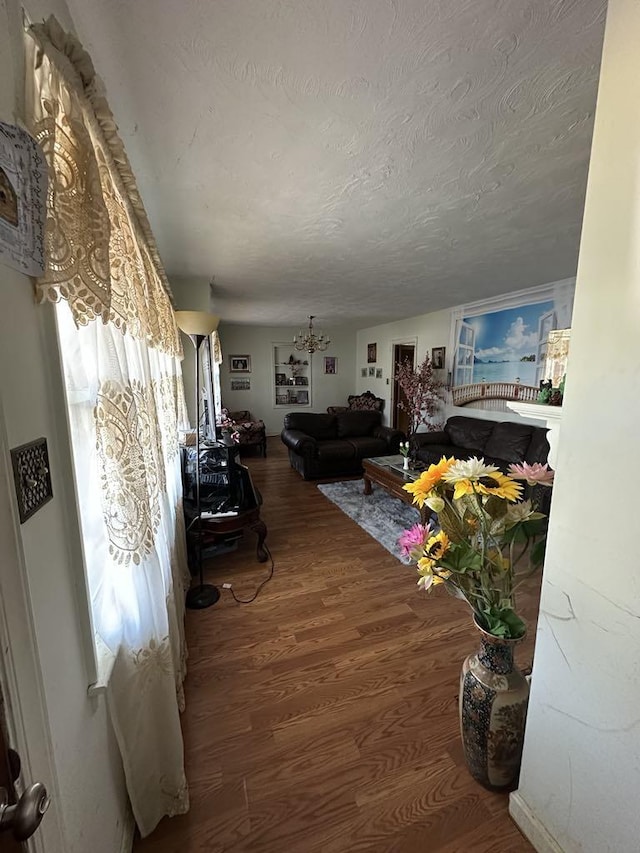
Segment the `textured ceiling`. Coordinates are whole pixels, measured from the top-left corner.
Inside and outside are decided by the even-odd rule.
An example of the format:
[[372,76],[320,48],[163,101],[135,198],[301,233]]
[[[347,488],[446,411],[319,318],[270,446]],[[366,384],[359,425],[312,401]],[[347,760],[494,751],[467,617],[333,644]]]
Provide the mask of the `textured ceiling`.
[[216,309],[227,321],[266,324],[298,324],[312,312],[326,328],[345,322],[382,322],[575,275],[605,13],[604,0],[199,0],[68,0],[79,33],[105,83],[170,277],[202,277],[204,287],[215,274]]

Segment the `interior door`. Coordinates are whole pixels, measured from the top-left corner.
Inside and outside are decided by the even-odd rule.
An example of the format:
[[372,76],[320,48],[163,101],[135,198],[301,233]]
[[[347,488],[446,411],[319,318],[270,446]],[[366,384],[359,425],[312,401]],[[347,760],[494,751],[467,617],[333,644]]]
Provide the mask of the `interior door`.
[[[11,761],[9,753],[8,738],[4,716],[4,706],[2,685],[0,681],[0,789],[4,789],[7,793],[7,799],[9,803],[16,803],[17,797],[14,785],[15,777],[15,762]],[[11,833],[5,832],[0,835],[0,849],[5,853],[24,853],[25,847],[19,842],[14,839]]]
[[[11,774],[11,763],[7,758],[7,747],[13,747],[20,756],[21,770],[14,784],[18,795],[22,795],[38,780],[53,794],[58,788],[48,731],[48,721],[36,642],[17,513],[14,509],[15,498],[1,397],[0,398],[0,689],[4,697],[1,729],[3,733],[0,745],[0,774],[5,782],[15,774],[15,760]],[[12,831],[0,831],[0,851],[27,853],[65,853],[60,817],[55,799],[42,823],[30,839],[19,844],[13,837]],[[0,787],[11,788],[0,780]],[[0,807],[6,819],[7,811]]]
[[398,404],[402,401],[406,402],[406,398],[404,393],[395,378],[397,366],[407,360],[415,367],[415,345],[411,344],[394,344],[392,375],[394,376],[393,385],[392,406],[393,410],[392,415],[392,427],[401,431],[408,435],[410,430],[410,420],[408,412],[400,408]]

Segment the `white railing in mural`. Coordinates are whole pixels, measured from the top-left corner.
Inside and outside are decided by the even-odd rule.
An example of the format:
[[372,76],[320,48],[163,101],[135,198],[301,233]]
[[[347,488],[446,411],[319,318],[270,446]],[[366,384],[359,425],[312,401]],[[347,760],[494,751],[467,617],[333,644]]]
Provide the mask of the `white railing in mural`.
[[472,384],[452,387],[452,403],[456,406],[463,406],[476,401],[486,399],[495,399],[528,402],[536,402],[540,389],[536,386],[523,385],[518,382],[481,382]]

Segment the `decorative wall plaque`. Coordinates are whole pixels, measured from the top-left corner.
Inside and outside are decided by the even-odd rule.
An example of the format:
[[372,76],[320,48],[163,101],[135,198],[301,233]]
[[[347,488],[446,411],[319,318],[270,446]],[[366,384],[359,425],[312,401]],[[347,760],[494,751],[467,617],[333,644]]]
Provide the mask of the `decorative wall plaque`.
[[11,454],[16,493],[21,525],[53,497],[49,465],[47,444],[45,438],[40,438],[34,441],[10,450]]

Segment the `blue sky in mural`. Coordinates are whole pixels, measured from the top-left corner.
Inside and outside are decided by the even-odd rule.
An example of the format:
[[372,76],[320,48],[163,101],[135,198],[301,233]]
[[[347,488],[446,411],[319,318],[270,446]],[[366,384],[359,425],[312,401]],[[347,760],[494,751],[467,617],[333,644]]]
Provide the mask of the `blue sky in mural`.
[[554,308],[553,300],[540,303],[519,306],[515,308],[464,318],[466,323],[472,326],[475,332],[475,352],[474,381],[478,381],[480,377],[479,372],[489,381],[512,381],[517,374],[523,383],[530,384],[535,380],[535,362],[521,362],[523,356],[537,356],[539,318],[544,314]]

